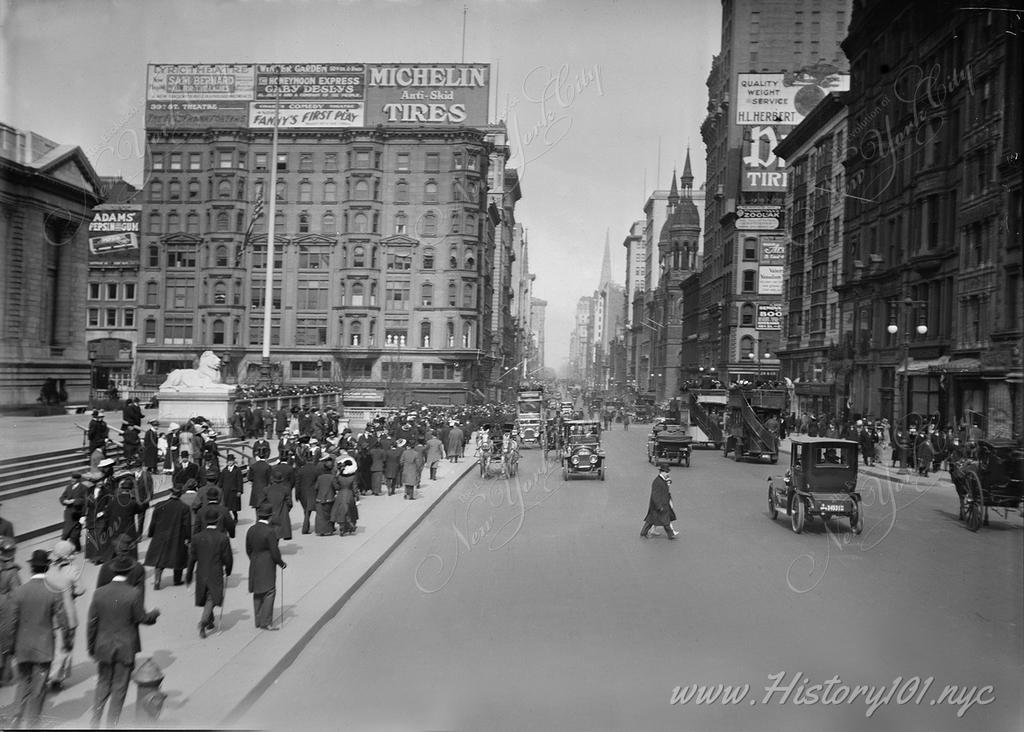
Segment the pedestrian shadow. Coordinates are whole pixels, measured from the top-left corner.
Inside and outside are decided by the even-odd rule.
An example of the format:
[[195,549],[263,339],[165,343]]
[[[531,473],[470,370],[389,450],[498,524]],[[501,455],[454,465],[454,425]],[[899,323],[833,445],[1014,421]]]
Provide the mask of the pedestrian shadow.
[[291,543],[280,546],[280,551],[282,555],[287,555],[289,556],[298,554],[301,550],[301,546],[296,543]]
[[[225,588],[234,588],[238,587],[242,584],[243,580],[242,576],[237,574],[232,574],[227,577],[225,581]],[[247,582],[247,578],[243,578],[246,580]]]
[[221,633],[229,631],[242,620],[251,617],[250,611],[242,609],[234,609],[217,620],[217,630]]
[[[39,728],[51,728],[69,721],[86,717],[91,710],[94,700],[95,674],[93,674],[93,682],[91,688],[83,688],[78,695],[73,697],[69,694],[67,689],[56,694],[51,693],[47,695],[47,700],[56,702],[51,706],[44,706],[44,711],[40,718]],[[12,712],[17,710],[12,708]]]
[[167,649],[160,649],[148,655],[153,661],[153,662],[163,670],[167,669],[175,663],[176,657],[172,651]]

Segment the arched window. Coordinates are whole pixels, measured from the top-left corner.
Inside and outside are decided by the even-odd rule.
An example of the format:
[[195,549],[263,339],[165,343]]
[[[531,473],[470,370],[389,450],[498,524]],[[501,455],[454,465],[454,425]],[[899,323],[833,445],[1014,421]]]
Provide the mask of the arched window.
[[754,349],[754,341],[752,337],[747,334],[740,339],[740,357],[744,359],[751,359]]
[[463,299],[462,306],[466,308],[473,308],[474,292],[474,286],[469,283],[464,283],[463,288]]
[[452,321],[448,321],[446,328],[446,343],[447,347],[451,348],[455,346],[455,326]]
[[421,306],[426,307],[433,307],[433,285],[429,283],[424,283],[421,287]]
[[457,287],[455,281],[449,281],[448,288],[448,306],[453,307],[457,306]]
[[232,198],[232,185],[230,180],[222,179],[217,183],[217,198]]
[[472,248],[467,248],[465,252],[465,269],[470,270],[475,270],[475,259]]
[[187,183],[188,196],[189,200],[198,200],[200,197],[200,184],[198,180],[192,179]]
[[423,229],[422,234],[425,236],[430,236],[432,237],[437,235],[437,218],[436,214],[432,212],[427,212],[423,218]]
[[148,227],[150,232],[157,234],[162,233],[162,222],[161,215],[155,211],[150,213],[148,221],[149,222]]
[[163,200],[164,192],[164,187],[162,182],[158,180],[154,180],[151,184],[150,191],[150,200],[157,202]]
[[321,224],[321,233],[329,236],[337,234],[336,227],[336,219],[333,212],[328,211],[323,214]]
[[299,224],[298,229],[299,233],[309,233],[310,230],[309,213],[305,211],[299,213]]
[[220,281],[214,284],[214,289],[213,300],[214,304],[227,304],[227,285],[222,281]]
[[354,190],[354,198],[357,200],[369,200],[370,196],[370,184],[364,179],[360,179],[355,183]]
[[285,202],[287,197],[287,185],[285,181],[278,181],[276,187],[276,198],[278,202]]
[[228,266],[228,246],[221,244],[216,247],[215,252],[215,266],[220,267],[224,267]]
[[193,211],[187,214],[186,219],[186,232],[192,234],[200,234],[200,223],[198,214]]
[[237,231],[243,231],[245,227],[244,222],[244,215],[242,211],[238,211],[236,214],[235,229]]
[[405,213],[401,212],[395,216],[395,234],[407,234],[407,217]]
[[420,331],[420,345],[424,348],[429,348],[431,339],[431,327],[428,321],[421,322]]
[[462,344],[463,348],[472,348],[472,323],[467,321],[464,325],[463,328]]
[[463,186],[460,180],[453,180],[452,185],[452,193],[451,200],[455,202],[460,202],[465,199]]
[[436,182],[432,181],[427,181],[424,187],[424,203],[438,203],[438,187]]
[[743,326],[753,326],[755,318],[755,309],[753,304],[749,303],[744,303],[741,307],[741,313],[740,324]]
[[331,180],[327,180],[324,184],[324,202],[333,203],[337,201],[337,185],[335,181]]
[[221,211],[217,213],[215,221],[216,222],[215,229],[218,232],[228,232],[230,229],[230,217],[227,211]]
[[455,245],[450,248],[449,264],[449,268],[453,270],[458,269],[459,263],[458,253],[458,249]]
[[395,203],[405,203],[409,202],[409,192],[408,183],[403,180],[397,182],[395,188]]
[[351,305],[358,307],[364,306],[364,285],[359,282],[354,282],[352,286]]
[[245,179],[240,178],[237,182],[237,186],[236,199],[244,201],[246,198],[245,190],[246,186]]
[[448,233],[453,234],[459,233],[460,229],[460,213],[458,209],[453,209],[451,214]]
[[180,219],[179,214],[175,211],[168,212],[167,221],[167,229],[168,233],[176,233],[180,232]]
[[[370,285],[369,306],[377,306],[377,282],[371,282]],[[372,332],[370,335],[372,342]]]
[[353,320],[351,323],[350,332],[350,345],[357,347],[361,345],[362,335],[362,327],[361,322],[357,320]]
[[466,225],[464,231],[467,234],[471,236],[478,236],[477,228],[477,224],[476,217],[472,214],[466,214]]
[[168,186],[168,197],[170,201],[181,201],[181,183],[176,180],[172,180]]
[[356,233],[366,233],[368,229],[368,217],[363,213],[358,213],[353,217],[352,226],[352,231]]
[[422,269],[425,270],[430,271],[434,270],[434,249],[431,247],[426,247],[422,253]]
[[353,250],[353,257],[352,266],[354,267],[361,268],[366,266],[365,261],[365,248],[362,246],[356,246]]

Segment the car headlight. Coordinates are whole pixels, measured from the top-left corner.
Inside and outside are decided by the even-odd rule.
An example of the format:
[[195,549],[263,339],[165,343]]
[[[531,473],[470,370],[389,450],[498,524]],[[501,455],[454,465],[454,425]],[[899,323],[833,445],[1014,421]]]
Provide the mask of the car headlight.
[[572,464],[574,465],[578,465],[579,463],[579,457],[577,456],[573,456],[571,460]]
[[597,455],[592,455],[590,460],[591,464],[595,464],[598,462],[599,458]]

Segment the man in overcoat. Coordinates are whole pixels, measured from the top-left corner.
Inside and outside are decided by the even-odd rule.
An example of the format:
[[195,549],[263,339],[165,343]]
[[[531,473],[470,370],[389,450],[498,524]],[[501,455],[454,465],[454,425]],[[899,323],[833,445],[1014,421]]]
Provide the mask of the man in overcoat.
[[649,530],[655,525],[664,526],[668,539],[675,539],[677,534],[671,527],[671,522],[676,518],[671,503],[670,486],[671,482],[669,465],[665,463],[659,463],[659,475],[652,481],[648,511],[640,534],[642,538],[647,538]]
[[138,524],[138,535],[142,536],[144,532],[146,514],[154,496],[154,481],[151,473],[141,462],[137,462],[132,468],[134,479],[134,497],[141,510],[137,516]]
[[87,430],[87,435],[89,451],[91,453],[105,445],[107,441],[109,430],[108,425],[105,423],[104,416],[99,410],[92,411],[92,419],[89,424]]
[[283,570],[287,566],[280,553],[277,534],[268,522],[273,512],[269,504],[263,504],[257,510],[257,522],[247,530],[245,545],[249,562],[248,591],[253,594],[254,616],[255,625],[258,629],[269,630],[279,630],[273,623],[273,607],[276,594],[276,570],[279,565]]
[[426,462],[429,467],[429,472],[430,480],[437,480],[438,465],[445,456],[443,441],[436,435],[432,431],[425,443],[426,449]]
[[145,468],[151,472],[156,472],[159,458],[159,420],[150,420],[147,428],[142,437],[142,461]]
[[77,553],[82,550],[81,541],[82,526],[81,521],[85,514],[87,495],[92,483],[87,483],[85,479],[81,473],[73,473],[70,482],[64,489],[60,497],[60,501],[63,507],[63,521],[61,539],[71,541]]
[[401,467],[401,481],[404,488],[404,499],[411,500],[415,497],[415,488],[419,482],[421,466],[421,456],[412,445],[406,444],[405,438],[400,438],[397,444],[402,451],[399,460]]
[[180,462],[178,466],[174,471],[172,475],[172,484],[182,486],[190,479],[194,480],[198,483],[201,478],[200,466],[191,460],[190,453],[186,450],[180,450]]
[[386,450],[384,462],[384,477],[388,487],[388,495],[393,495],[396,491],[401,471],[401,454],[405,447],[405,440],[401,439]]
[[230,538],[235,538],[236,526],[236,521],[232,518],[231,513],[223,504],[220,490],[214,485],[208,485],[203,488],[205,493],[202,501],[193,506],[193,536],[201,532],[204,528],[209,517],[208,512],[212,511],[216,517],[216,528]]
[[69,631],[62,594],[51,590],[46,583],[46,573],[49,568],[50,562],[47,550],[36,549],[31,556],[30,565],[33,577],[15,590],[11,606],[12,635],[20,680],[16,696],[17,708],[14,727],[23,724],[29,728],[37,727],[47,691],[50,669],[55,655],[56,631],[61,630],[66,652],[70,652],[73,646],[73,637]]
[[296,494],[303,511],[302,534],[311,534],[311,518],[316,510],[316,480],[323,472],[323,463],[310,461],[302,464],[296,472]]
[[241,497],[244,491],[242,471],[237,467],[234,453],[227,453],[225,460],[225,467],[221,470],[220,479],[220,485],[222,493],[222,503],[231,513],[233,520],[237,522],[238,513],[241,509]]
[[154,511],[148,534],[151,539],[145,558],[145,565],[155,567],[154,590],[161,590],[162,571],[166,568],[172,568],[175,586],[182,584],[182,573],[188,562],[188,547],[191,537],[191,510],[180,500],[182,486],[174,486],[171,490],[171,497],[158,505]]
[[160,610],[145,611],[142,591],[126,582],[126,576],[133,566],[130,557],[123,556],[118,558],[113,568],[115,573],[113,581],[97,589],[90,605],[87,632],[88,654],[98,663],[98,676],[92,712],[92,726],[98,727],[108,698],[110,702],[107,720],[110,727],[117,725],[127,692],[131,674],[134,667],[136,654],[141,651],[141,642],[138,628],[140,624],[154,624],[159,616]]
[[198,627],[200,638],[206,638],[207,632],[215,627],[214,618],[214,608],[223,605],[225,592],[225,578],[231,574],[233,567],[233,556],[228,536],[217,526],[223,517],[216,507],[208,507],[202,511],[205,528],[193,536],[189,549],[189,563],[185,582],[190,585],[194,577],[196,581],[195,606],[204,608]]
[[257,459],[249,466],[248,477],[252,484],[249,503],[250,507],[257,509],[266,499],[266,493],[270,480],[271,467],[264,456],[257,456]]
[[277,465],[272,469],[270,483],[267,488],[266,495],[266,500],[270,505],[273,512],[269,523],[277,532],[279,538],[285,540],[292,540],[290,517],[290,509],[293,505],[292,490],[292,484],[288,481],[286,472],[282,469],[283,465]]
[[462,455],[465,438],[464,432],[458,424],[454,424],[449,432],[446,447],[448,457],[450,462],[457,462]]

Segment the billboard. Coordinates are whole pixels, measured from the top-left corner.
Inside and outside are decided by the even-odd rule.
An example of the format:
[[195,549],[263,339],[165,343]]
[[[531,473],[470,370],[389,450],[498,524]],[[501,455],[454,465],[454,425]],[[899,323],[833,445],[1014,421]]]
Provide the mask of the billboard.
[[94,208],[94,216],[88,227],[89,261],[111,263],[125,261],[137,261],[139,254],[139,242],[141,223],[141,205],[115,205],[99,205]]
[[758,268],[758,287],[757,292],[761,295],[783,295],[783,286],[784,266],[778,265],[760,265]]
[[740,125],[781,125],[796,126],[829,93],[850,90],[850,75],[838,73],[838,69],[830,65],[788,73],[747,73],[738,75],[736,102],[736,123]]
[[783,304],[780,302],[776,303],[761,303],[757,304],[756,325],[756,330],[780,330],[783,311]]
[[745,192],[785,192],[787,188],[787,176],[785,162],[774,153],[774,149],[786,136],[788,129],[770,126],[752,126],[747,129],[743,143],[744,154],[742,158],[743,167],[741,185],[741,190]]
[[769,231],[779,229],[781,216],[781,206],[766,205],[762,206],[753,206],[741,205],[736,207],[736,214],[735,229],[740,230],[762,230]]
[[146,129],[200,129],[208,127],[262,129],[274,127],[273,106],[279,105],[279,127],[295,129],[370,127],[381,125],[455,125],[482,126],[489,123],[490,67],[486,64],[279,63],[275,64],[150,64],[147,78]]
[[786,249],[785,245],[786,237],[782,234],[776,234],[766,233],[759,236],[759,263],[762,265],[784,265],[786,257]]

